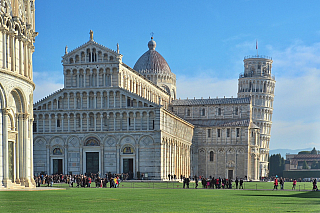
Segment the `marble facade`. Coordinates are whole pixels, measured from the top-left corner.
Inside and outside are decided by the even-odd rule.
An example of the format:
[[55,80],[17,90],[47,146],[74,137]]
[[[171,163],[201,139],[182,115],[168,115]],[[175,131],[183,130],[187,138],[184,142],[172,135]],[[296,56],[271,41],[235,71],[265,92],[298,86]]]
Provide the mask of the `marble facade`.
[[33,114],[33,91],[35,87],[33,82],[32,59],[34,48],[33,44],[36,36],[34,19],[35,13],[34,6],[34,1],[11,0],[13,1],[1,1],[0,4],[0,95],[0,129],[0,188],[16,188],[35,187],[35,183],[33,179],[33,136],[32,132]]

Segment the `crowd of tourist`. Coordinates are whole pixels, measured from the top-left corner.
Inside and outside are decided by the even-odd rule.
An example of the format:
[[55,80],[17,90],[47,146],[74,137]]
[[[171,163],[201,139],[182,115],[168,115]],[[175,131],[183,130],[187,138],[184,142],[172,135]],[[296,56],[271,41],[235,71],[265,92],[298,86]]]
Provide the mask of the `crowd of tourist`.
[[[193,176],[192,180],[195,182],[195,188],[197,189],[199,185],[199,182],[201,182],[202,186],[202,188],[207,189],[232,189],[233,187],[236,189],[243,189],[243,180],[241,177],[239,180],[237,176],[236,178],[234,187],[232,184],[232,179],[227,179],[225,178],[221,179],[220,177],[215,179],[215,178],[210,176],[209,178]],[[191,177],[181,177],[181,180],[183,180],[183,188],[189,188],[189,184],[191,180]],[[171,180],[170,177],[169,180]]]
[[100,177],[99,174],[95,174],[91,173],[92,174],[87,174],[81,175],[83,174],[75,175],[69,175],[57,174],[53,175],[41,174],[37,176],[34,177],[37,187],[39,187],[42,185],[47,185],[48,187],[53,186],[53,183],[65,183],[69,184],[70,187],[91,187],[91,185],[94,181],[96,187],[106,188],[108,183],[109,183],[110,188],[116,188],[119,186],[120,182],[124,180],[128,180],[130,176],[128,173],[116,174],[107,173],[104,177]]
[[[203,188],[212,189],[232,189],[233,187],[236,189],[243,189],[243,180],[241,177],[239,180],[237,176],[236,178],[234,187],[232,184],[232,179],[220,178],[220,177],[215,179],[214,177],[206,179],[206,178],[200,176],[199,179],[201,182]],[[198,186],[198,178],[199,177],[195,176],[196,189]]]
[[[284,190],[284,184],[286,181],[286,179],[281,177],[279,179],[278,176],[275,176],[274,179],[274,186],[273,190],[278,190],[278,186],[280,185],[280,189],[283,190]],[[312,180],[311,181],[313,186],[312,190],[314,191],[318,191],[317,183],[317,179],[316,178]],[[290,181],[292,181],[292,190],[296,190],[297,181],[298,180],[294,179]],[[301,179],[298,181],[301,182]]]
[[[117,188],[122,180],[127,180],[132,179],[132,175],[127,173],[117,174],[108,173],[103,176],[105,177],[100,177],[99,174],[92,174],[85,174],[69,175],[57,174],[53,175],[41,174],[34,177],[37,187],[44,185],[49,186],[47,187],[53,186],[53,183],[67,183],[71,187],[91,187],[92,183],[95,183],[95,187],[106,188],[108,183],[110,188]],[[188,188],[191,181],[195,181],[195,188],[197,189],[200,183],[204,189],[244,189],[243,182],[244,184],[244,179],[236,177],[234,181],[235,184],[233,186],[233,180],[224,178],[215,178],[210,176],[209,178],[194,176],[185,177],[181,175],[179,180],[183,181],[183,188]],[[301,182],[301,179],[297,180],[295,179],[291,180],[276,176],[272,179],[274,180],[274,185],[273,190],[278,190],[279,184],[282,191],[284,188],[284,183],[288,181],[292,182],[292,190],[296,190],[297,182]],[[318,191],[317,183],[317,179],[311,180],[313,186],[312,191]],[[176,175],[172,175],[168,174],[168,180],[173,181],[179,181]],[[141,176],[142,180],[143,178],[142,174]]]

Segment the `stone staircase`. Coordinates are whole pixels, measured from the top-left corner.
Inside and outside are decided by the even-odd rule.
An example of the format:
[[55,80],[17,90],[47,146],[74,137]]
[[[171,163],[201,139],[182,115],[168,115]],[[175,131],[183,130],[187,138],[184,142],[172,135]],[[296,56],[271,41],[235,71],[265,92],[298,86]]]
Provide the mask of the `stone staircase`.
[[36,185],[34,180],[28,180],[23,183],[15,183],[10,180],[6,182],[5,181],[0,185],[0,189],[15,190],[31,188],[36,188]]

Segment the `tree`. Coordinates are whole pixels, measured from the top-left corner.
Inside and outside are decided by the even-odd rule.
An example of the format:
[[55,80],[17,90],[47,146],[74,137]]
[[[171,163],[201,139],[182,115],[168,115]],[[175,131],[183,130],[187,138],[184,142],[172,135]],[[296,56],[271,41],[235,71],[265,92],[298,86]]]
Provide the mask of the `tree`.
[[311,166],[311,169],[317,169],[318,167],[318,162],[317,162],[314,160]]
[[317,151],[315,147],[314,147],[311,152],[311,154],[317,154]]
[[309,151],[300,151],[298,154],[298,155],[303,154],[311,154],[311,152]]
[[303,169],[309,169],[309,167],[306,161],[304,161],[302,168]]
[[285,161],[283,157],[281,157],[281,154],[273,154],[275,155],[271,155],[269,159],[269,176],[273,176],[277,175],[281,177],[283,176],[283,172],[285,164]]

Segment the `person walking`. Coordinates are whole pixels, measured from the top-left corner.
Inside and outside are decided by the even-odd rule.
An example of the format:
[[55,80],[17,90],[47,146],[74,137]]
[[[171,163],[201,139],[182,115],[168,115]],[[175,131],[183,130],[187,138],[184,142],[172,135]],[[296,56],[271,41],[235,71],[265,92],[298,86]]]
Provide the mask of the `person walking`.
[[237,176],[235,181],[236,187],[237,190],[238,188],[238,181],[239,183],[238,178]]
[[194,176],[195,182],[195,189],[197,189],[198,185],[198,177],[196,176]]
[[281,176],[280,181],[280,182],[281,190],[285,189],[284,188],[284,180]]
[[296,188],[297,180],[295,179],[294,178],[293,183],[292,190],[295,190]]
[[317,179],[314,179],[313,182],[313,191],[318,191],[317,184]]
[[241,177],[240,182],[239,190],[240,189],[244,189],[243,186],[243,179]]
[[275,177],[274,182],[274,189],[273,190],[277,189],[275,190],[277,190],[278,186],[278,181],[277,177]]

